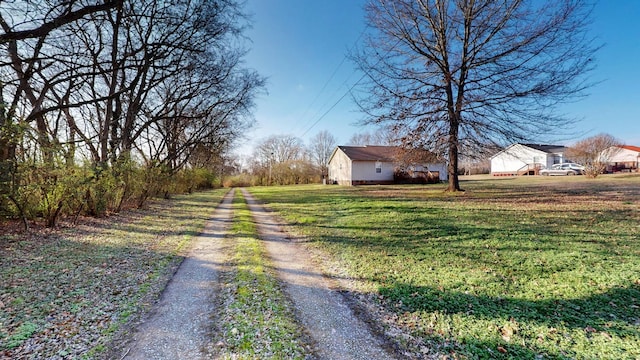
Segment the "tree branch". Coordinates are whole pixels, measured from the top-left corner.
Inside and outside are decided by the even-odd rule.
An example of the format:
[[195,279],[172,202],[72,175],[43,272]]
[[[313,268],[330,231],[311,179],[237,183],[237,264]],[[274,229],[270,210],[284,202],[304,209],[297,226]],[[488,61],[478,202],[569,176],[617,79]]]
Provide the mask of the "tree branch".
[[22,40],[33,38],[43,37],[52,31],[60,27],[78,20],[89,14],[109,10],[122,4],[123,0],[106,0],[104,3],[95,5],[89,5],[74,11],[70,11],[50,21],[44,23],[36,28],[26,30],[12,31],[5,29],[5,33],[0,35],[0,43]]

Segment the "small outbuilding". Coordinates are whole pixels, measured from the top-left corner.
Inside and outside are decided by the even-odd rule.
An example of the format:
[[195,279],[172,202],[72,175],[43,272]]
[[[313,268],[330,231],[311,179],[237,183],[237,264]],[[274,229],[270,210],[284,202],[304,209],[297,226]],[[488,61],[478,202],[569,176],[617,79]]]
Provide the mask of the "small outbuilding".
[[329,182],[342,185],[389,184],[407,182],[426,182],[430,180],[441,181],[447,181],[447,167],[445,161],[437,161],[434,155],[425,151],[408,151],[400,147],[394,146],[367,146],[338,146],[333,152],[328,162]]
[[545,168],[549,168],[554,164],[566,162],[565,155],[567,149],[565,146],[557,145],[531,144],[523,144],[517,143],[509,146],[491,157],[491,174],[495,176],[537,175],[539,171]]

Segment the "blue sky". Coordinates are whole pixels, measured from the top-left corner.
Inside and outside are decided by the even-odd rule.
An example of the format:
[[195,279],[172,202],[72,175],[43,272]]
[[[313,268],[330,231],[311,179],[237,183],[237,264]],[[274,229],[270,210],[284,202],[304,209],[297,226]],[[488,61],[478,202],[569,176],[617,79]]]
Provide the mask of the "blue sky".
[[[248,135],[249,140],[237,151],[249,155],[255,142],[271,135],[293,135],[306,141],[321,130],[329,130],[337,139],[339,144],[346,143],[353,134],[368,131],[356,124],[362,117],[349,95],[338,101],[360,77],[353,63],[345,58],[348,50],[361,41],[361,36],[366,26],[363,5],[367,0],[247,0],[246,9],[252,16],[252,28],[245,35],[251,40],[249,53],[246,58],[246,65],[267,77],[267,94],[259,96],[255,110],[256,126]],[[604,46],[596,57],[597,69],[590,75],[598,84],[589,90],[589,96],[577,102],[564,106],[561,111],[571,117],[581,119],[575,130],[580,135],[574,139],[566,139],[566,143],[603,132],[613,135],[625,143],[640,146],[640,26],[637,21],[640,16],[640,0],[601,0],[595,4],[592,32]]]

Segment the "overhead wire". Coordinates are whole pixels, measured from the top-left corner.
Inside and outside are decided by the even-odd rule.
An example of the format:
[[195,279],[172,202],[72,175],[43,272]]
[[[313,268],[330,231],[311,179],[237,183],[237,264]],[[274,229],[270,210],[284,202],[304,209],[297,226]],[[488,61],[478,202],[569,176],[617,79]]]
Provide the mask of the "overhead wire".
[[[304,118],[307,114],[309,111],[320,97],[326,88],[333,79],[341,67],[344,63],[346,59],[346,56],[344,56],[339,64],[334,70],[319,92],[317,94],[310,104],[305,110],[300,117]],[[303,128],[307,125],[305,124],[304,123]]]
[[[334,70],[328,79],[315,97],[310,104],[302,114],[301,117],[304,118],[326,89],[347,59],[347,55],[344,55],[341,61]],[[358,37],[354,42],[348,51],[352,51],[357,45],[360,41],[369,26],[367,25],[360,33]],[[300,128],[304,129],[313,117],[310,117],[309,120],[304,123]],[[327,98],[330,99],[340,90],[338,88]],[[329,100],[328,100],[319,108],[322,109],[328,104]],[[351,77],[352,73],[343,83],[342,85],[346,84]],[[302,136],[303,137],[310,129],[307,129]],[[333,109],[337,104],[332,106]]]
[[[338,100],[333,103],[330,108],[323,113],[300,137],[303,137],[316,125],[323,119],[355,88],[367,75],[367,73],[364,73]],[[401,41],[401,39],[397,39],[399,40],[390,48],[386,52],[382,58],[381,56],[374,66],[376,66],[382,61],[383,57],[390,53]]]
[[360,79],[351,86],[339,99],[315,121],[301,136],[302,137],[303,137],[328,114],[349,94],[350,94],[353,89],[356,86],[365,78],[366,74],[363,74]]

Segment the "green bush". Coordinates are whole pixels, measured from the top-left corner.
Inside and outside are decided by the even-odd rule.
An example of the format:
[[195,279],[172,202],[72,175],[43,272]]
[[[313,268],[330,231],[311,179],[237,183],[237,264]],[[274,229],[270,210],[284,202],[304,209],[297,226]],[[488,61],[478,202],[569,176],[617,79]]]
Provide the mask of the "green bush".
[[122,157],[115,165],[112,170],[115,182],[119,188],[114,209],[115,212],[119,212],[123,209],[133,207],[137,202],[137,200],[145,189],[146,185],[144,177],[144,171],[141,166],[134,161],[131,157]]
[[214,188],[217,179],[213,171],[206,169],[187,169],[174,173],[161,164],[153,163],[143,166],[129,157],[123,156],[112,166],[87,162],[81,165],[74,165],[62,156],[53,155],[53,161],[43,162],[33,157],[27,161],[18,162],[11,159],[0,162],[2,173],[0,180],[0,216],[11,218],[21,217],[27,228],[29,220],[43,218],[48,226],[53,227],[61,217],[85,214],[99,218],[110,212],[118,212],[129,207],[141,207],[150,198],[158,196],[168,197],[172,194],[185,193]]
[[52,227],[56,225],[58,218],[62,215],[67,215],[72,214],[77,211],[81,211],[84,203],[83,197],[84,191],[87,187],[87,173],[82,168],[76,167],[67,167],[51,168],[47,166],[42,166],[37,168],[34,174],[38,180],[36,183],[40,185],[40,210],[46,222],[47,226]]
[[39,216],[40,191],[37,184],[31,175],[32,170],[23,164],[15,164],[14,169],[9,180],[3,190],[2,197],[6,207],[3,206],[4,211],[3,215],[10,218],[14,218],[18,217],[22,218],[26,229],[27,225],[27,221]]
[[204,169],[196,169],[190,170],[196,175],[195,178],[198,181],[194,182],[195,186],[193,190],[203,190],[212,189],[216,187],[216,183],[218,179],[214,172],[209,169]]
[[108,167],[100,166],[93,166],[91,170],[90,182],[86,191],[85,200],[88,214],[92,216],[99,217],[103,216],[110,210],[115,208],[114,204],[118,197],[118,181]]
[[172,178],[170,190],[174,193],[192,193],[195,191],[210,189],[215,188],[216,177],[213,171],[208,169],[198,168],[196,169],[184,169],[173,175]]

